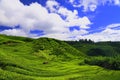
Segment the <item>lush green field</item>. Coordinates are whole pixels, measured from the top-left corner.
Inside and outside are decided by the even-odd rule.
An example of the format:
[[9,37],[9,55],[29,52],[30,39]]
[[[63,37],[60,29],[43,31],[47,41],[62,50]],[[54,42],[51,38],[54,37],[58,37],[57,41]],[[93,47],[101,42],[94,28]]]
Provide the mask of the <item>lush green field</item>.
[[[34,39],[27,38],[21,37],[16,37],[10,36],[0,35],[0,80],[120,80],[120,73],[119,69],[117,70],[112,69],[112,70],[102,67],[96,65],[98,64],[88,64],[94,62],[96,59],[96,58],[93,58],[86,55],[85,51],[89,49],[81,48],[82,50],[73,47],[66,43],[62,41],[51,39],[46,38]],[[99,59],[106,60],[106,58],[101,57],[97,56],[97,59],[98,61]],[[116,60],[116,58],[113,60],[118,61],[119,61],[119,56]],[[86,63],[85,61],[89,62],[90,63]],[[111,57],[110,57],[110,58],[114,59]]]

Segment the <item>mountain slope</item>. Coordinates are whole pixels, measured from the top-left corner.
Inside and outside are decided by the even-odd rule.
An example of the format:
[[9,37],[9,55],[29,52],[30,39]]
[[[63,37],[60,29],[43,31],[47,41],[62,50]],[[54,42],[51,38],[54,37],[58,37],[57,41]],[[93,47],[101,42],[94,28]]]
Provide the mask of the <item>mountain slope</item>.
[[46,50],[50,52],[49,55],[54,55],[58,58],[59,57],[63,57],[63,60],[65,58],[66,59],[70,59],[68,58],[72,59],[73,57],[73,59],[78,58],[85,56],[85,54],[84,54],[73,47],[63,41],[61,41],[49,38],[41,38],[39,39],[38,39],[34,41],[33,42],[34,46],[33,44],[34,47],[33,48],[36,52],[45,51]]
[[98,66],[93,66],[85,64],[84,61],[87,57],[84,53],[76,49],[63,41],[55,40],[56,39],[44,38],[35,39],[20,37],[10,36],[0,35],[0,80],[119,80],[120,78],[119,73],[120,75],[120,71],[110,70],[108,70]]

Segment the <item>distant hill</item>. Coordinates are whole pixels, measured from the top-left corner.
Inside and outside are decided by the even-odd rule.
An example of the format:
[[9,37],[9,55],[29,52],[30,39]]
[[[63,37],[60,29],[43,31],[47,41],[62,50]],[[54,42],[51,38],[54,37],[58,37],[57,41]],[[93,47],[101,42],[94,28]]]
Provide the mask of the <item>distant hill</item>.
[[96,42],[96,43],[92,41],[66,41],[68,44],[72,46],[78,50],[83,52],[84,53],[89,56],[111,56],[111,57],[115,56],[120,55],[120,48],[119,50],[120,46],[120,42],[109,42],[111,41],[105,42]]

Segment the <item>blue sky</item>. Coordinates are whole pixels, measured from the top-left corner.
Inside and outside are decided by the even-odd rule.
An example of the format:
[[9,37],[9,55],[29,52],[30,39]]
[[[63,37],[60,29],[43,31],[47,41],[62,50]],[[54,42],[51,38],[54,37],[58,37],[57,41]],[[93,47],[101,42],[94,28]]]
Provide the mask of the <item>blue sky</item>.
[[62,40],[73,40],[86,39],[90,39],[96,41],[120,41],[120,37],[119,39],[120,33],[120,0],[13,0],[11,3],[10,0],[0,0],[0,34],[12,35],[17,36],[21,36],[37,38],[42,37],[47,37],[54,38]]

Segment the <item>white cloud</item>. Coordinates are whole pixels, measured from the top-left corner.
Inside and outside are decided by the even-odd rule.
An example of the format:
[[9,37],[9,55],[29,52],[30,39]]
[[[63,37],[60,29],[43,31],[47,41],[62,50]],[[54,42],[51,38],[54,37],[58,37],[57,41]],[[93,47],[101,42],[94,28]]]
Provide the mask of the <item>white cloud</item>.
[[[117,24],[111,24],[106,27],[105,30],[104,30],[101,32],[99,32],[87,35],[86,35],[81,38],[85,38],[93,40],[97,42],[98,41],[119,41],[120,39],[119,35],[120,37],[120,25],[119,23]],[[119,29],[113,29],[115,28],[119,28]]]
[[116,23],[118,24],[112,24],[107,26],[107,28],[113,28],[120,27],[120,23]]
[[[67,32],[60,34],[62,33],[57,33],[49,34],[41,36],[42,37],[46,37],[53,38],[61,40],[79,40],[81,35],[86,34],[89,32],[85,30],[75,30],[71,32]],[[79,36],[79,37],[78,38],[78,36]]]
[[78,11],[76,10],[72,11],[67,9],[68,8],[62,7],[60,7],[57,12],[57,13],[61,14],[61,15],[66,17],[68,20],[72,18],[73,20],[73,18],[77,18],[78,17],[77,14],[78,16]]
[[[74,23],[74,25],[76,25],[76,26],[80,26],[81,29],[88,29],[89,28],[89,26],[87,26],[91,24],[90,20],[87,17],[79,18],[78,19],[74,19],[73,22],[71,21],[71,23]],[[75,22],[75,23],[74,22]]]
[[77,18],[69,19],[68,22],[68,26],[79,26],[81,30],[82,29],[87,29],[91,27],[87,26],[91,24],[91,23],[87,17],[82,17],[84,18]]
[[[89,19],[85,16],[83,17],[79,17],[78,15],[78,11],[77,10],[73,10],[73,11],[67,9],[67,8],[60,6],[58,5],[60,4],[53,0],[48,0],[47,2],[47,6],[50,5],[52,5],[52,7],[53,8],[53,6],[58,6],[58,8],[54,8],[54,11],[54,12],[59,14],[65,17],[65,19],[63,19],[67,22],[65,22],[66,26],[70,27],[73,26],[78,26],[82,29],[87,29],[90,27],[88,25],[92,24],[91,23]],[[52,12],[53,9],[50,9]],[[93,8],[92,6],[91,9]],[[72,3],[72,0],[71,1]],[[50,4],[48,4],[48,3],[49,3]]]
[[[17,25],[19,22],[20,21],[16,20],[19,15],[21,17],[19,13],[19,10],[17,9],[21,9],[22,5],[18,0],[13,0],[15,1],[11,2],[8,0],[9,1],[5,0],[1,0],[0,3],[0,19],[1,17],[0,21],[0,25],[2,25],[13,26],[13,27]],[[15,17],[17,18],[12,18]],[[13,4],[14,4],[14,5],[13,6]],[[14,12],[16,13],[13,13]]]
[[64,40],[69,40],[68,36],[69,37],[70,36],[66,33],[61,33],[63,34],[59,33],[52,33],[54,34],[49,34],[41,36],[42,37],[55,38],[55,39]]
[[[33,3],[28,6],[27,5],[23,5],[19,0],[13,0],[12,2],[9,0],[0,0],[0,25],[7,26],[9,26],[13,28],[13,29],[5,30],[1,32],[0,33],[3,34],[13,35],[33,37],[38,37],[40,36],[33,35],[29,32],[32,30],[40,30],[44,31],[45,35],[44,36],[52,37],[62,39],[67,39],[73,35],[71,34],[79,33],[81,34],[81,32],[86,33],[87,31],[85,29],[89,28],[88,25],[91,24],[91,23],[87,17],[78,17],[78,13],[77,10],[72,11],[65,8],[61,6],[55,1],[54,0],[46,2],[47,6],[45,7],[44,7],[37,3]],[[69,30],[69,26],[79,26],[81,29],[81,31],[72,32],[72,33]],[[14,29],[15,26],[16,26],[18,25],[21,27],[18,29]],[[66,18],[64,21],[61,16],[66,16]],[[51,13],[48,12],[48,10],[51,10]],[[58,11],[56,10],[59,9]]]
[[60,6],[59,7],[59,3],[54,0],[49,0],[46,2],[46,6],[50,11],[51,12],[56,12],[57,10]]
[[120,0],[78,0],[78,2],[75,1],[77,0],[67,0],[75,7],[82,7],[83,5],[83,10],[84,12],[91,11],[95,11],[97,8],[97,6],[102,5],[109,4],[113,4],[119,6],[120,6]]
[[93,4],[92,3],[89,7],[90,11],[95,11],[97,7],[97,5]]
[[116,5],[120,6],[120,0],[115,0],[114,3]]
[[1,34],[11,35],[18,36],[22,36],[27,37],[29,35],[27,33],[22,30],[18,29],[8,29],[10,30],[5,30],[1,32],[0,33]]
[[81,30],[82,29],[87,29],[90,27],[88,25],[92,24],[91,23],[89,19],[85,16],[81,18],[81,17],[78,16],[78,11],[77,10],[71,11],[66,8],[62,7],[60,7],[58,11],[58,13],[67,18],[65,18],[65,19],[67,26],[79,26]]
[[16,25],[20,25],[20,28],[26,32],[29,32],[31,30],[35,30],[37,29],[45,31],[46,33],[58,31],[57,32],[61,31],[60,32],[64,31],[62,32],[64,32],[65,29],[66,30],[64,21],[58,14],[54,13],[48,13],[47,9],[39,4],[37,3],[33,3],[29,5],[31,6],[26,6],[22,4],[19,0],[15,0],[12,2],[9,0],[1,0],[0,3],[0,25],[8,26],[13,27],[18,26]]

